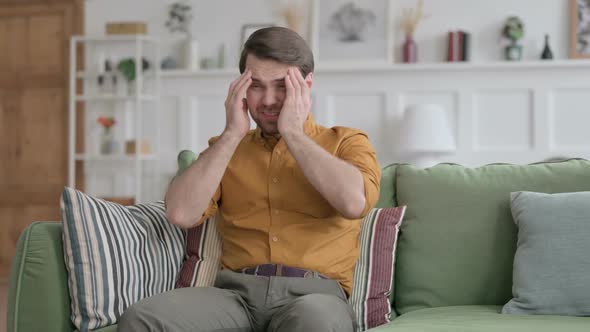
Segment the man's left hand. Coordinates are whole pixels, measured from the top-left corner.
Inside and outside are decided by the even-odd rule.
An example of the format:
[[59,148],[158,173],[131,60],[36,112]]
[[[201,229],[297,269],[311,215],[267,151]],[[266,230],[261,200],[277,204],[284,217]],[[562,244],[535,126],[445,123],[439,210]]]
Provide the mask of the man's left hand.
[[286,92],[286,97],[281,111],[279,116],[278,125],[278,129],[282,137],[292,134],[300,134],[304,133],[304,126],[311,109],[311,95],[310,88],[301,73],[299,69],[295,67],[288,68],[288,73],[285,78]]

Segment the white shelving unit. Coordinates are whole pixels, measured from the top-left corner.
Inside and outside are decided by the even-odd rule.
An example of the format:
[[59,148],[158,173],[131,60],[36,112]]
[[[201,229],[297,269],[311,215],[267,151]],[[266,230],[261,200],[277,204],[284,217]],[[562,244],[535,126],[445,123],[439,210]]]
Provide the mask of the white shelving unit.
[[[401,64],[403,63],[387,64],[378,63],[374,64],[366,63],[345,65],[339,64],[332,65],[328,64],[326,65],[318,64],[315,69],[314,74],[343,74],[352,73],[365,74],[376,73],[391,74],[403,72],[417,73],[424,72],[470,72],[493,71],[519,71],[536,69],[541,70],[555,70],[562,69],[590,67],[590,60],[582,59],[562,59],[560,60],[540,60],[516,61],[512,62],[508,61],[484,62],[448,62]],[[192,70],[177,69],[161,71],[161,75],[162,79],[195,78],[237,77],[240,74],[238,68],[228,68],[224,69]]]
[[[159,126],[160,108],[160,63],[159,44],[158,40],[146,36],[136,35],[122,35],[118,36],[102,36],[98,37],[74,36],[70,42],[70,82],[69,115],[69,166],[68,183],[70,187],[76,188],[76,161],[84,161],[86,165],[105,162],[118,164],[113,168],[115,172],[120,169],[131,167],[134,175],[133,196],[135,203],[143,202],[143,179],[144,161],[154,162],[154,173],[159,174],[158,154],[160,149],[160,130]],[[76,151],[76,145],[78,138],[76,134],[76,119],[79,112],[87,111],[87,107],[78,107],[83,103],[87,105],[95,105],[99,103],[112,107],[111,112],[115,113],[120,110],[119,104],[130,105],[134,124],[135,153],[131,155],[127,154],[123,145],[119,153],[107,154],[92,153],[92,149],[87,142],[82,153]],[[125,53],[125,57],[134,57],[136,77],[134,81],[128,84],[134,84],[134,93],[122,95],[111,93],[101,93],[96,89],[92,89],[92,82],[98,79],[99,70],[93,69],[88,63],[93,64],[97,62],[88,60],[96,54],[87,54],[89,50],[99,48],[109,49],[109,47],[122,47],[132,49],[132,54]],[[155,115],[155,131],[145,136],[142,131],[146,109],[146,103],[150,103],[153,107]],[[142,69],[142,59],[147,56],[148,50],[152,53],[151,71],[144,73]],[[79,68],[77,52],[82,44],[86,56],[84,68]],[[152,149],[150,154],[142,153],[142,144],[148,138],[151,142]],[[84,94],[79,94],[77,88],[79,79],[83,82]],[[146,81],[150,86],[150,91],[146,92]],[[111,196],[121,196],[114,192]]]

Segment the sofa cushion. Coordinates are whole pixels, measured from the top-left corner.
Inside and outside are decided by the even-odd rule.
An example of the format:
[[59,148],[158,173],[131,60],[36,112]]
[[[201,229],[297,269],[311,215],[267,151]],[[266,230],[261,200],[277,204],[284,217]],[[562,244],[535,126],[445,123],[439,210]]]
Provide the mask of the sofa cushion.
[[185,235],[183,230],[170,224],[166,219],[163,202],[136,205],[127,207],[92,197],[74,189],[66,188],[63,193],[61,201],[64,228],[63,233],[64,254],[68,277],[72,311],[71,318],[75,326],[82,331],[104,327],[115,323],[127,307],[143,298],[173,289],[184,253]]
[[558,316],[540,316],[506,315],[500,314],[501,306],[453,306],[418,310],[402,315],[389,324],[372,330],[371,332],[491,332],[521,331],[550,332],[560,331],[577,332],[588,331],[590,324],[590,318]]
[[509,202],[511,192],[517,191],[556,192],[590,191],[590,161],[574,159],[566,161],[525,165],[494,164],[476,168],[468,168],[458,165],[442,164],[424,170],[407,165],[397,166],[397,204],[408,206],[404,222],[401,228],[397,254],[395,296],[395,309],[402,314],[415,310],[433,307],[463,305],[504,305],[512,296],[512,267],[516,244],[516,227],[512,219]]
[[503,313],[518,314],[529,314],[590,316],[590,235],[590,192],[585,192],[550,194],[527,192],[516,192],[511,194],[511,211],[518,229],[518,243],[514,263],[513,286],[513,298],[503,307]]
[[[95,332],[117,332],[117,324],[116,324],[106,327],[102,328],[92,331]],[[78,330],[75,331],[78,332]]]

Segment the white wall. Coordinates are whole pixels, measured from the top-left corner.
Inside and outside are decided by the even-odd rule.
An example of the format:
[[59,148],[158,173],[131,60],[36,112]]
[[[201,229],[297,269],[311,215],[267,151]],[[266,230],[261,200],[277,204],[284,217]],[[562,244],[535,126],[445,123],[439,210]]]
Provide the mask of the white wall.
[[[590,98],[590,61],[568,61],[540,62],[498,63],[483,65],[465,65],[399,66],[387,68],[343,68],[315,71],[313,113],[318,122],[328,127],[340,125],[358,128],[367,132],[376,148],[380,162],[384,165],[394,162],[409,161],[402,153],[397,132],[406,107],[411,104],[435,103],[446,110],[457,150],[438,159],[474,166],[495,162],[528,163],[562,156],[590,158],[590,131],[583,129],[590,120],[590,110],[587,105]],[[162,80],[162,100],[166,115],[161,124],[168,132],[163,135],[163,170],[174,171],[175,153],[181,149],[204,150],[207,146],[207,140],[223,130],[225,115],[223,109],[224,89],[237,75],[231,72],[222,72],[211,75],[196,73],[167,73]]]
[[[554,55],[558,58],[566,58],[568,46],[568,26],[569,0],[425,0],[426,12],[431,15],[418,29],[416,37],[419,47],[419,60],[423,62],[435,62],[443,60],[446,56],[446,33],[450,30],[460,29],[471,31],[473,38],[472,59],[477,62],[500,60],[503,55],[500,31],[507,16],[514,15],[520,16],[526,24],[525,40],[523,42],[525,59],[537,59],[541,52],[545,33],[550,34]],[[192,0],[194,16],[192,32],[201,45],[202,56],[215,56],[220,45],[225,43],[227,52],[226,64],[233,68],[237,62],[240,45],[240,34],[242,25],[252,23],[283,22],[274,15],[271,6],[274,0]],[[104,34],[106,22],[126,20],[138,20],[148,22],[150,34],[163,37],[165,50],[163,54],[174,53],[180,36],[170,34],[164,26],[167,16],[167,9],[172,0],[147,1],[143,0],[86,0],[86,34]],[[394,26],[399,26],[399,14],[402,8],[415,6],[415,0],[392,0],[393,11],[395,20]],[[403,37],[399,32],[394,34],[394,44],[399,45]],[[399,47],[396,47],[395,57],[399,60]]]

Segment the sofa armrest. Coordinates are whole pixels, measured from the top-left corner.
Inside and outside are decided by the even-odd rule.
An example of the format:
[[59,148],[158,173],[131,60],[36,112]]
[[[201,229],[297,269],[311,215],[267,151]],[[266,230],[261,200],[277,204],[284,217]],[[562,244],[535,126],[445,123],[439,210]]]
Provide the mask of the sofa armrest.
[[44,331],[53,332],[75,331],[70,319],[70,301],[67,274],[63,256],[62,233],[63,228],[61,223],[51,222],[34,222],[21,235],[18,242],[16,255],[13,262],[10,285],[8,304],[7,332]]

